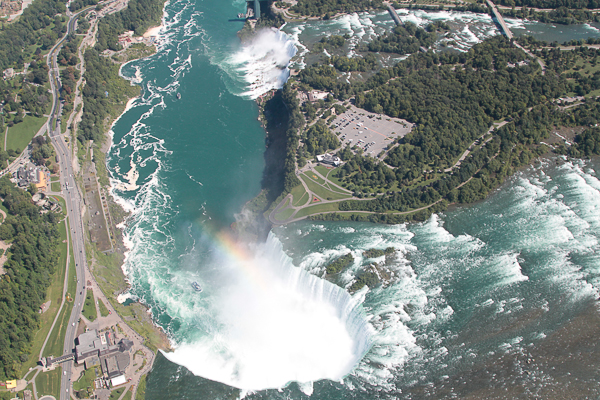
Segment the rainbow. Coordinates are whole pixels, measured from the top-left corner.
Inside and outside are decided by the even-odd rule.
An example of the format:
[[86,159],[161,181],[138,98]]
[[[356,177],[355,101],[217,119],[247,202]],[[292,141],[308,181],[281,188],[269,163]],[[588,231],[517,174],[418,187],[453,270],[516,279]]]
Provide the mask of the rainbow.
[[254,283],[258,289],[264,289],[268,286],[265,277],[265,272],[258,264],[257,257],[248,249],[247,245],[239,242],[229,233],[225,231],[221,231],[214,234],[207,233],[207,236],[215,248],[228,259],[230,260],[232,265],[241,272],[248,281]]

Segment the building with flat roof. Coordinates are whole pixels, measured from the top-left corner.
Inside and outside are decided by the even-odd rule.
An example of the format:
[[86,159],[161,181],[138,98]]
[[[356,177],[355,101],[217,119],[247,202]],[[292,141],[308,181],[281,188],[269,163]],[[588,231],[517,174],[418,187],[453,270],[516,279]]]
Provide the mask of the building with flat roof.
[[111,379],[111,386],[114,387],[126,383],[127,381],[124,375],[121,375],[117,377]]
[[327,164],[335,166],[339,166],[341,163],[341,159],[338,157],[328,153],[327,153],[323,155],[317,155],[317,161],[323,163],[323,164]]
[[[86,365],[96,365],[100,364],[104,370],[106,364],[104,360],[118,354],[122,354],[125,356],[119,359],[121,367],[124,365],[123,370],[129,364],[129,350],[133,347],[133,342],[126,339],[122,339],[117,343],[115,343],[109,331],[98,334],[97,330],[91,330],[82,334],[76,339],[77,343],[75,349],[75,359],[78,364],[86,363]],[[127,364],[126,366],[124,361],[127,357]]]

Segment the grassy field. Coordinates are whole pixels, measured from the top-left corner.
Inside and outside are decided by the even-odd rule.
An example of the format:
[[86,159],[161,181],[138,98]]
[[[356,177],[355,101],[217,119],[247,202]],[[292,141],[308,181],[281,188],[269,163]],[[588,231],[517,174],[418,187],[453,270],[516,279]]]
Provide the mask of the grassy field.
[[7,150],[5,149],[4,148],[4,140],[7,130],[7,128],[0,130],[0,148],[2,148],[3,150]]
[[135,400],[145,400],[146,380],[147,375],[143,375],[140,379],[136,393],[136,397]]
[[[112,306],[121,317],[126,320],[129,326],[146,339],[145,343],[153,352],[160,348],[167,348],[169,344],[165,337],[161,335],[159,330],[155,328],[148,315],[146,307],[138,303],[134,303],[126,306],[117,302],[115,298],[109,296],[108,298]],[[96,281],[104,293],[112,293],[119,292],[127,288],[127,284],[121,268],[122,261],[117,254],[105,254],[96,250],[95,247],[86,244],[87,254],[93,255],[97,262],[95,267],[92,272],[96,278]]]
[[38,396],[39,397],[46,395],[51,395],[58,399],[60,398],[60,388],[62,369],[61,367],[56,367],[54,370],[46,372],[39,373],[35,379]]
[[292,215],[295,210],[296,209],[288,208],[290,209],[286,209],[274,215],[275,219],[276,219],[279,221],[283,221],[287,219]]
[[319,184],[322,185],[326,183],[321,177],[314,173],[310,171],[307,171],[307,172],[302,175],[304,175],[309,177],[315,181]]
[[304,186],[300,184],[292,189],[291,193],[293,196],[293,206],[298,206],[306,204],[307,200],[309,199],[308,194],[304,188]]
[[300,176],[302,178],[312,192],[319,197],[324,200],[333,200],[346,199],[352,196],[349,194],[343,194],[338,192],[334,192],[330,190],[325,188],[314,181],[305,175]]
[[73,383],[73,391],[78,392],[84,390],[88,391],[88,388],[94,389],[94,381],[96,378],[96,368],[90,368],[85,371],[79,379]]
[[123,396],[122,400],[131,400],[132,395],[132,391],[130,390],[128,390],[126,394]]
[[[45,348],[44,347],[43,356],[47,356],[51,355],[58,356],[63,354],[64,338],[66,331],[66,329],[73,306],[73,301],[66,301],[52,332]],[[74,257],[71,251],[70,260],[67,289],[67,294],[73,297],[77,288],[76,287],[76,275]]]
[[337,193],[344,195],[350,196],[350,193],[344,191],[339,187],[331,183],[327,183],[323,186],[326,188],[332,191],[332,192]]
[[52,200],[57,201],[61,208],[62,213],[65,217],[67,213],[66,210],[66,202],[63,197],[59,196],[49,196],[49,198],[54,199]]
[[314,167],[314,169],[326,178],[330,171],[334,170],[335,168],[330,169],[322,165],[318,165]]
[[338,203],[328,203],[324,204],[319,204],[301,209],[295,216],[295,218],[298,218],[306,216],[323,212],[338,211]]
[[51,190],[54,192],[59,192],[61,191],[60,182],[56,181],[57,182],[51,182]]
[[60,243],[58,247],[60,254],[59,260],[56,271],[52,278],[52,283],[48,289],[45,301],[51,301],[50,306],[46,312],[40,315],[40,329],[37,331],[32,343],[32,346],[28,361],[22,365],[21,371],[22,375],[26,374],[30,367],[35,367],[38,361],[39,354],[44,341],[47,336],[62,301],[64,280],[66,268],[67,252],[67,247],[66,238],[66,221],[62,221],[59,226],[60,238]]
[[38,118],[27,115],[21,123],[15,125],[8,130],[7,149],[19,149],[21,152],[25,149],[35,135],[47,120],[46,118]]
[[108,316],[109,314],[109,312],[106,306],[103,301],[104,300],[98,299],[99,303],[98,304],[101,316],[104,317]]
[[115,400],[119,399],[125,388],[121,388],[111,391],[109,398],[109,400]]
[[96,308],[94,302],[94,296],[92,291],[90,290],[91,291],[87,291],[83,309],[82,310],[82,315],[90,321],[94,321],[97,317],[97,313]]

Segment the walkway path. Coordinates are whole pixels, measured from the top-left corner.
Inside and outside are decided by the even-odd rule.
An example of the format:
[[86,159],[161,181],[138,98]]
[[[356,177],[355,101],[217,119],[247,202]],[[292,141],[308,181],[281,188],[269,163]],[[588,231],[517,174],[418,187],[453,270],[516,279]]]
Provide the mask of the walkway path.
[[[350,190],[341,187],[328,179],[329,173],[325,177],[314,168],[312,162],[309,161],[304,167],[297,169],[296,174],[300,180],[305,192],[301,197],[308,195],[307,201],[303,204],[294,206],[294,201],[300,199],[295,199],[291,193],[286,196],[270,213],[268,217],[269,221],[274,225],[281,225],[305,219],[313,215],[337,213],[353,213],[376,214],[405,215],[427,209],[442,201],[442,199],[425,206],[407,211],[397,212],[381,212],[356,210],[340,211],[342,210],[317,212],[300,217],[295,217],[299,211],[305,208],[318,205],[334,203],[338,203],[348,200],[368,201],[373,199],[372,197],[362,198],[352,196],[344,199],[328,200],[324,199],[310,190],[304,179],[309,179],[316,184],[332,192],[352,194]],[[507,124],[509,122],[505,120],[498,123],[494,123],[489,129],[472,143],[453,166],[445,169],[444,172],[449,172],[458,167],[475,148],[477,142],[489,135],[481,145],[483,147],[494,138],[493,131]],[[292,210],[290,216],[284,220],[279,220],[274,216],[286,210]],[[455,188],[460,188],[470,181],[474,175],[480,171],[480,168],[467,180]],[[315,175],[316,179],[312,179],[305,174],[309,172]],[[376,193],[376,195],[381,195],[385,193]],[[304,173],[304,177],[299,176]],[[319,183],[321,179],[324,183]],[[313,201],[318,198],[318,202]],[[497,154],[492,158],[496,158]]]
[[514,40],[513,44],[518,48],[522,50],[533,60],[537,61],[540,66],[542,71],[541,74],[545,76],[546,67],[541,58],[540,58],[536,56],[527,49],[526,49]]
[[[487,135],[489,135],[495,130],[502,127],[508,123],[508,121],[503,121],[497,124],[493,123],[489,130],[475,140],[469,147],[461,156],[457,162],[452,166],[448,168],[444,169],[444,172],[450,172],[454,169],[460,166],[462,162],[469,154],[473,149],[478,141],[482,139]],[[491,140],[494,136],[489,136],[483,144],[485,144]]]

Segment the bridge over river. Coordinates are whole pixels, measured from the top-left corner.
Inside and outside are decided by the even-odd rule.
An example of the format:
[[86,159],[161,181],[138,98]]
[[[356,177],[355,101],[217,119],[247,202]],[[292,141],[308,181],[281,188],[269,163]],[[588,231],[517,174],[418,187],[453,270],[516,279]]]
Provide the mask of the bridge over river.
[[502,16],[497,9],[495,5],[491,0],[487,0],[487,4],[491,9],[494,17],[495,17],[499,24],[503,33],[507,36],[509,40],[513,39],[513,35],[512,33],[506,24]]

